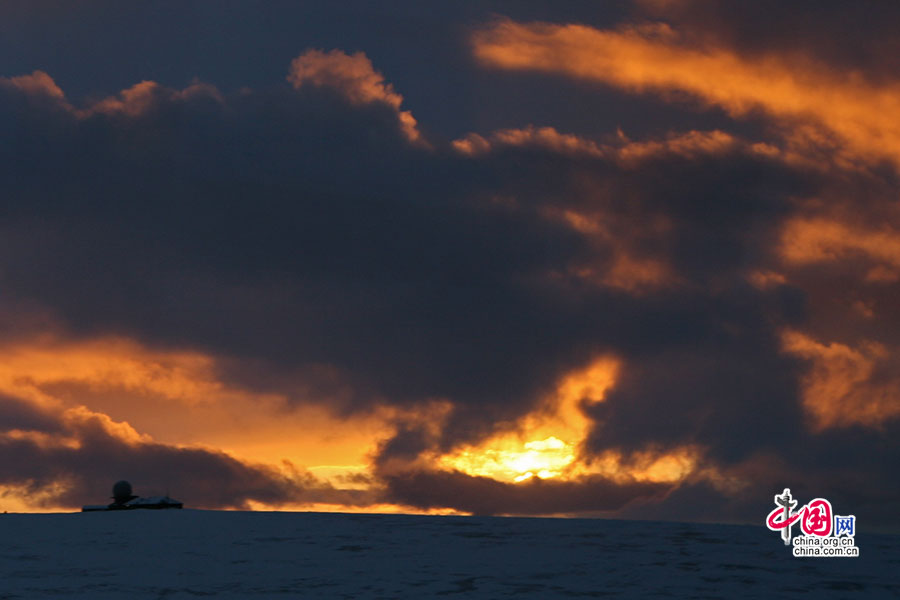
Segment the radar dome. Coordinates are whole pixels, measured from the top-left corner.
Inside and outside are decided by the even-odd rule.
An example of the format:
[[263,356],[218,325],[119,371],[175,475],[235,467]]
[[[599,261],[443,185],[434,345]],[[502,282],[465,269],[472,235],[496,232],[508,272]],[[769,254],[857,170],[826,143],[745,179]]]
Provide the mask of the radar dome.
[[133,498],[131,485],[128,481],[122,480],[115,483],[113,487],[113,497],[116,502],[121,503],[127,502]]

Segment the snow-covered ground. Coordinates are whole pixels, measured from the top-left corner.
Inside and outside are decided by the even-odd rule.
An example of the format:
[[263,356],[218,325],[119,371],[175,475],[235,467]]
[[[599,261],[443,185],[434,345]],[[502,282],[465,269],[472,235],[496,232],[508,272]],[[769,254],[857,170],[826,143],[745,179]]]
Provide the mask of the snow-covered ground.
[[201,595],[222,598],[284,597],[329,598],[429,598],[433,597],[514,598],[626,597],[641,598],[900,598],[900,537],[857,534],[858,558],[793,558],[776,533],[760,527],[598,520],[444,517],[302,513],[267,513],[176,510],[44,515],[0,514],[0,598],[194,598]]

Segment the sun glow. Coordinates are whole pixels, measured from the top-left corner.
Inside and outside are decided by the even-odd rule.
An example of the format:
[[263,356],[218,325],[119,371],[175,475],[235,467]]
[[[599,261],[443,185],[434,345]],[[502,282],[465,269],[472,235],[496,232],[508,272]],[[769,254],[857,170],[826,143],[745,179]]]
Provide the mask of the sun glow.
[[461,448],[452,453],[435,458],[439,467],[508,482],[521,482],[536,478],[565,478],[584,473],[579,458],[579,447],[589,431],[592,421],[584,414],[583,407],[602,402],[606,392],[614,383],[620,365],[614,358],[604,357],[593,361],[588,367],[573,372],[561,378],[554,393],[547,397],[537,409],[480,444]]
[[533,477],[548,478],[559,477],[576,458],[573,445],[551,436],[543,440],[537,440],[524,443],[517,439],[493,440],[490,446],[467,449],[451,456],[445,456],[440,460],[441,466],[457,469],[472,475],[483,476],[501,480],[523,481]]
[[504,482],[519,483],[537,479],[571,480],[587,476],[602,476],[621,483],[638,481],[675,484],[696,471],[701,461],[701,449],[692,445],[667,448],[652,447],[626,454],[617,450],[608,450],[597,456],[591,456],[582,452],[582,445],[593,423],[585,413],[585,408],[603,402],[609,389],[614,385],[620,368],[619,360],[603,356],[584,368],[570,372],[559,380],[555,390],[533,411],[480,444],[463,447],[449,454],[433,457],[438,468],[459,471],[469,475],[487,477]]

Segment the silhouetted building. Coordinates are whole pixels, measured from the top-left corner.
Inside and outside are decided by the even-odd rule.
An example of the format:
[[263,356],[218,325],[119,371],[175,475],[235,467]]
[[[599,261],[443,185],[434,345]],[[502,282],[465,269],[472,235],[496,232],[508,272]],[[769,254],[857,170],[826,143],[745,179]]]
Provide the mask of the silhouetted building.
[[112,496],[113,502],[107,505],[86,505],[82,507],[82,512],[143,509],[182,509],[184,504],[167,496],[158,496],[143,498],[133,495],[131,483],[122,480],[114,483]]

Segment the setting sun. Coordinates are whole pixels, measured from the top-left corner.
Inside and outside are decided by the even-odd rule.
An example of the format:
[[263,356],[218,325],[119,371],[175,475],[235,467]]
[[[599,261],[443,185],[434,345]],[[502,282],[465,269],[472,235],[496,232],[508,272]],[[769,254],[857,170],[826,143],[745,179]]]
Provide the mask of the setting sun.
[[575,459],[575,452],[572,445],[552,436],[542,440],[537,440],[523,443],[515,439],[494,440],[491,446],[468,450],[440,459],[440,467],[454,469],[473,475],[488,477],[499,480],[520,482],[536,476],[542,478],[559,477]]
[[573,470],[578,462],[579,446],[589,430],[591,424],[582,406],[602,402],[606,391],[612,386],[619,368],[618,360],[608,357],[603,357],[592,362],[586,367],[569,373],[559,380],[555,393],[546,398],[536,409],[523,417],[510,428],[474,446],[467,446],[453,453],[439,457],[437,463],[440,468],[460,471],[470,475],[489,477],[500,481],[521,482],[537,477],[543,479],[564,477],[574,474]]

